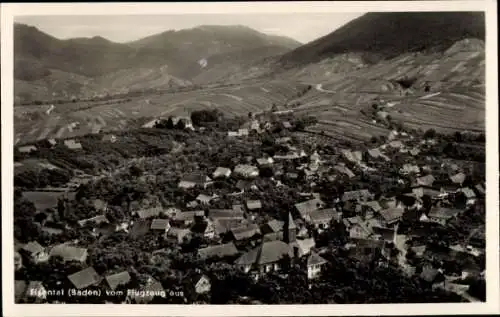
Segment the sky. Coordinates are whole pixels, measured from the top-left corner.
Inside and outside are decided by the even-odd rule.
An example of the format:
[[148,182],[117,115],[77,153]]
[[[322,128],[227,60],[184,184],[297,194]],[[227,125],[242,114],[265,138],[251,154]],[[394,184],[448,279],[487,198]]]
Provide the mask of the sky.
[[293,13],[241,14],[210,14],[144,15],[74,16],[16,16],[14,21],[37,27],[41,31],[60,39],[100,36],[112,41],[121,43],[135,40],[169,30],[175,30],[191,28],[201,25],[244,25],[266,34],[288,36],[302,43],[307,43],[331,32],[353,19],[359,17],[363,13]]

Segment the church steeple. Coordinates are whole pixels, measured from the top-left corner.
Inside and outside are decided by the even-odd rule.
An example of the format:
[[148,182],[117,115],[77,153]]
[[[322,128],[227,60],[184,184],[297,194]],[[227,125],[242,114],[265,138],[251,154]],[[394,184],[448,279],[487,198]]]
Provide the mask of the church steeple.
[[284,242],[288,243],[292,243],[296,241],[296,231],[297,227],[290,212],[289,211],[287,220],[285,221],[284,236]]

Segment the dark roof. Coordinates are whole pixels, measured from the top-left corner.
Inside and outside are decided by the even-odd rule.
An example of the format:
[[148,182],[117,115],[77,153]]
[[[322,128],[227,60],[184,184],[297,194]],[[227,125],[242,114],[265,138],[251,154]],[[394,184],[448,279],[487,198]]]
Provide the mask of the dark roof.
[[124,272],[117,273],[110,275],[106,276],[105,278],[109,286],[112,290],[114,290],[120,285],[124,285],[130,282],[131,278],[130,274],[126,271],[122,271]]
[[163,208],[161,207],[155,207],[151,208],[143,209],[137,211],[138,216],[143,219],[154,217],[156,217],[159,215],[160,215],[163,210]]
[[250,200],[246,202],[246,205],[249,210],[253,210],[262,208],[262,204],[260,200]]
[[218,245],[214,245],[204,248],[202,248],[198,250],[198,254],[201,258],[206,259],[214,257],[218,257],[233,256],[237,255],[239,253],[236,247],[233,242]]
[[176,213],[174,217],[173,216],[173,220],[178,221],[194,221],[195,217],[203,217],[204,215],[204,211],[202,210],[197,210],[195,211],[185,211]]
[[32,241],[22,246],[21,249],[29,253],[30,254],[36,254],[44,251],[45,249],[36,241]]
[[[270,221],[263,225],[264,232],[265,231],[272,232],[274,233],[282,231],[285,223],[283,221],[279,221],[279,220],[274,219]],[[265,226],[266,229],[264,229]]]
[[325,204],[320,199],[314,198],[316,199],[313,199],[295,204],[295,207],[298,211],[302,217],[305,217],[312,211],[320,209]]
[[214,219],[226,218],[231,219],[243,219],[244,217],[244,212],[234,211],[236,210],[230,209],[211,209],[208,214],[209,218]]
[[153,230],[167,230],[170,226],[168,219],[153,219],[150,228]]
[[391,222],[403,216],[404,210],[403,208],[396,208],[398,207],[394,208],[385,209],[379,212],[383,219],[387,222]]
[[235,239],[239,241],[240,240],[248,239],[253,237],[258,234],[260,234],[260,230],[257,224],[250,224],[249,225],[245,225],[234,228],[231,229],[231,232]]
[[55,256],[59,256],[63,258],[65,262],[66,261],[70,261],[74,260],[78,261],[83,260],[85,256],[87,253],[87,249],[73,246],[66,244],[61,244],[54,246],[50,251],[50,255],[51,257]]
[[320,265],[326,263],[327,261],[316,253],[312,251],[307,260],[307,266],[318,265]]
[[236,260],[235,264],[240,265],[249,265],[256,264],[261,265],[263,264],[274,263],[278,261],[285,255],[293,256],[293,252],[289,246],[289,245],[281,241],[269,241],[267,242],[263,242],[260,246],[249,251]]
[[93,267],[88,267],[78,272],[68,276],[69,279],[76,288],[79,289],[85,288],[95,284],[99,283],[101,279],[100,277],[94,269]]
[[311,222],[314,223],[328,222],[332,220],[336,215],[337,213],[336,209],[332,208],[328,208],[330,209],[323,209],[314,211],[310,213]]
[[210,178],[207,176],[203,174],[199,173],[192,173],[194,174],[186,175],[180,179],[182,180],[180,181],[195,183],[201,185],[205,184],[205,183],[210,181]]
[[369,190],[367,189],[363,189],[361,190],[360,190],[344,192],[342,199],[343,201],[358,200],[365,200],[371,198],[372,196]]
[[459,209],[447,208],[439,207],[435,207],[434,209],[433,207],[429,213],[429,217],[445,219],[449,219],[459,214],[462,211]]

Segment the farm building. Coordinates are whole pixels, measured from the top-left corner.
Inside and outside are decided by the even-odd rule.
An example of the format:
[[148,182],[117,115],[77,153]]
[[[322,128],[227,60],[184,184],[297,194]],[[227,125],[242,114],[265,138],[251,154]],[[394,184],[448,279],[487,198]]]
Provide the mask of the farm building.
[[170,224],[168,220],[169,219],[153,219],[150,228],[151,230],[165,232],[166,234],[170,228]]
[[30,146],[22,146],[18,148],[18,151],[21,153],[27,153],[36,152],[38,150],[36,146],[32,145],[28,145]]
[[64,145],[69,149],[73,150],[82,149],[82,147],[81,143],[74,141],[76,140],[71,139],[70,140],[66,140],[64,141]]
[[131,280],[131,276],[130,275],[127,271],[122,271],[124,272],[121,272],[109,275],[106,276],[105,279],[108,285],[108,286],[111,290],[115,290],[119,285],[124,285],[128,284]]
[[262,208],[262,204],[260,200],[250,200],[246,202],[247,209],[250,210],[257,210]]
[[223,167],[217,167],[213,174],[213,178],[226,177],[226,178],[230,176],[231,174],[231,169]]
[[55,246],[50,250],[50,257],[58,256],[62,258],[65,262],[72,261],[85,262],[88,256],[88,252],[86,248],[82,248],[73,246],[63,243]]
[[433,222],[439,223],[440,224],[445,226],[446,222],[455,217],[460,213],[459,209],[446,208],[438,207],[434,207],[436,208],[432,208],[428,215],[429,220]]
[[114,143],[117,141],[117,137],[116,136],[112,134],[107,134],[109,135],[104,135],[102,139],[103,142],[107,142]]
[[241,165],[237,165],[234,169],[233,173],[242,177],[249,178],[257,177],[259,175],[259,171],[258,168],[252,165],[240,164]]
[[93,267],[89,267],[68,276],[68,278],[76,289],[80,289],[88,287],[94,285],[96,285],[101,282],[101,278],[97,273]]
[[195,173],[190,175],[184,176],[181,180],[178,185],[179,188],[190,189],[188,188],[193,188],[197,186],[204,188],[205,188],[214,182],[207,176],[199,173]]

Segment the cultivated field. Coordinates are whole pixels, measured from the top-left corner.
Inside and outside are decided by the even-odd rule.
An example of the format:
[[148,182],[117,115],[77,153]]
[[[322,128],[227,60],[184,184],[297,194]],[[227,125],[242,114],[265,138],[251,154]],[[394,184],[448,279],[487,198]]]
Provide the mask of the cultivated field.
[[256,112],[271,108],[273,104],[282,104],[297,95],[298,91],[303,88],[302,84],[284,81],[274,81],[238,86],[202,89],[185,92],[150,94],[139,97],[109,101],[89,102],[80,102],[56,105],[49,115],[45,112],[50,106],[23,106],[15,107],[15,143],[20,144],[48,138],[67,138],[102,131],[120,130],[145,123],[155,117],[163,116],[188,115],[191,111],[206,108],[216,108],[230,116],[246,116],[250,112]]

